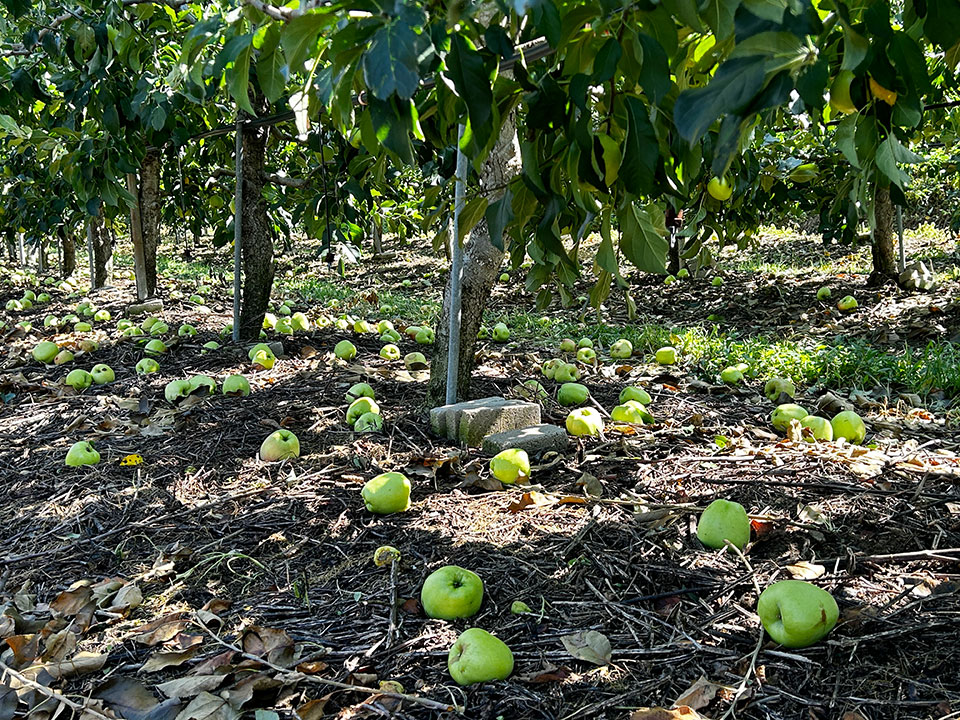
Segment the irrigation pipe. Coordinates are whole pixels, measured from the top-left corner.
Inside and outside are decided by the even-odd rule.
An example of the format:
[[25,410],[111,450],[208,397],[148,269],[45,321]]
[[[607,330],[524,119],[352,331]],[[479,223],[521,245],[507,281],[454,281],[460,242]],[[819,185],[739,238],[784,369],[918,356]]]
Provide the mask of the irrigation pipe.
[[462,122],[458,127],[457,154],[455,177],[455,200],[453,218],[452,256],[451,271],[449,318],[446,384],[446,404],[454,404],[457,400],[458,373],[460,352],[463,247],[459,237],[459,217],[463,209],[466,177],[466,158],[460,147],[465,128]]

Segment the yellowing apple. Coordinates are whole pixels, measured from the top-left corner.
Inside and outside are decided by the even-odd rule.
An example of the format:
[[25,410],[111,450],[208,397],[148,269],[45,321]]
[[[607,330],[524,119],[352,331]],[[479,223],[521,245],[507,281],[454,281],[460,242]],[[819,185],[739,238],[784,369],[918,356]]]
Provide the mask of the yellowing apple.
[[611,412],[611,417],[612,421],[635,424],[643,424],[650,415],[642,404],[633,400],[628,400],[622,404],[615,406]]
[[799,405],[794,403],[786,403],[777,406],[771,414],[771,422],[774,428],[781,431],[786,431],[792,420],[801,420],[808,415],[807,411]]
[[619,359],[626,359],[631,357],[633,353],[633,347],[631,342],[626,339],[619,339],[613,343],[610,349],[610,353],[611,357]]
[[733,193],[733,188],[730,184],[726,176],[722,177],[718,177],[714,176],[708,183],[707,190],[711,197],[722,202],[729,200]]
[[857,300],[852,296],[848,295],[841,299],[837,304],[837,308],[841,311],[846,312],[851,311],[857,308],[858,304]]
[[484,589],[482,580],[476,573],[455,565],[448,565],[440,568],[429,575],[424,582],[421,592],[421,605],[428,617],[447,620],[471,617],[477,613],[482,603]]
[[574,436],[594,436],[599,435],[602,430],[604,425],[603,418],[596,409],[588,407],[589,408],[579,408],[572,411],[566,419],[565,424],[567,431]]
[[644,405],[649,405],[652,400],[647,391],[640,387],[636,386],[627,386],[620,392],[618,402],[622,404],[629,400],[636,401]]
[[513,655],[509,647],[498,638],[479,628],[470,628],[460,635],[448,654],[448,669],[452,678],[461,686],[496,680],[504,680],[512,673],[514,665]]
[[221,387],[223,395],[237,396],[241,396],[245,397],[250,395],[251,389],[248,381],[243,375],[235,374],[225,378]]
[[396,344],[387,344],[382,347],[379,353],[380,357],[392,361],[399,360],[401,357],[401,350]]
[[384,567],[400,561],[401,555],[400,551],[396,547],[386,545],[378,547],[373,556],[373,562],[378,567]]
[[839,609],[835,600],[830,593],[808,582],[795,580],[785,580],[773,584],[766,588],[758,598],[757,611],[765,630],[774,641],[788,648],[803,648],[815,643],[827,635],[837,622],[839,615]]
[[361,493],[367,510],[377,514],[388,514],[407,510],[410,505],[411,484],[403,474],[398,472],[387,472],[374,477],[363,486]]
[[831,441],[833,438],[833,429],[830,421],[823,417],[812,415],[808,415],[800,420],[801,427],[809,428],[811,432],[811,436],[805,438],[810,442],[815,442],[816,440]]
[[490,462],[490,471],[497,479],[506,484],[526,481],[530,476],[531,471],[529,457],[526,451],[514,448],[505,450],[494,456]]
[[299,457],[300,451],[299,441],[296,435],[287,429],[278,429],[266,437],[261,445],[259,452],[260,459],[266,462],[272,462]]
[[566,338],[561,341],[559,348],[561,352],[568,353],[574,353],[577,349],[577,342],[570,338]]
[[716,549],[725,547],[725,541],[729,541],[741,550],[748,542],[750,537],[750,520],[744,508],[741,504],[723,499],[716,499],[701,514],[697,527],[697,537],[705,546]]
[[655,355],[657,364],[668,365],[675,364],[677,361],[677,353],[676,348],[668,345],[657,350]]
[[404,356],[404,364],[407,370],[412,371],[425,369],[429,366],[425,357],[421,352],[411,352]]
[[582,363],[591,365],[596,363],[597,357],[595,350],[589,347],[579,348],[577,355],[577,360]]
[[253,364],[258,366],[266,370],[269,370],[273,368],[276,362],[276,358],[272,351],[260,349],[255,353],[252,359]]
[[845,438],[849,443],[858,444],[862,443],[866,435],[866,427],[861,417],[855,411],[842,411],[835,416],[831,421],[834,438]]
[[80,441],[73,444],[66,455],[65,462],[65,466],[76,467],[97,464],[100,460],[100,454],[95,449],[91,443],[87,441]]
[[353,426],[362,414],[373,413],[380,414],[379,406],[373,398],[364,396],[358,398],[352,402],[347,409],[346,414],[346,423]]
[[311,322],[303,312],[298,311],[293,314],[290,320],[291,327],[294,331],[307,332],[311,330]]
[[45,364],[51,364],[60,351],[56,343],[49,341],[40,341],[34,348],[32,352],[33,357],[36,361]]
[[347,361],[352,359],[357,355],[357,350],[354,344],[348,340],[342,340],[335,345],[334,352],[335,356],[339,359]]
[[558,403],[563,406],[570,407],[580,405],[589,397],[589,392],[586,386],[578,383],[566,382],[561,385],[558,392]]

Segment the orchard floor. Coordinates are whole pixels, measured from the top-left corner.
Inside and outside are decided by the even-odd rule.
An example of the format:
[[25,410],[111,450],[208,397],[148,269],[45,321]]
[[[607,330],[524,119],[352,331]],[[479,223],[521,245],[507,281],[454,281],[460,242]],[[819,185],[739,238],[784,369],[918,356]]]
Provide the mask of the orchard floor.
[[[172,345],[156,376],[137,377],[138,344],[116,341],[115,325],[131,295],[130,281],[121,280],[91,298],[115,317],[96,329],[102,347],[72,365],[110,364],[118,379],[78,394],[58,383],[68,368],[41,367],[28,354],[42,334],[7,333],[0,364],[0,494],[5,520],[0,533],[0,660],[19,672],[20,702],[0,684],[0,719],[53,720],[60,693],[84,708],[77,717],[140,720],[218,720],[335,717],[456,718],[448,704],[477,719],[686,718],[948,718],[960,714],[960,441],[953,397],[932,388],[925,407],[871,391],[854,399],[869,423],[868,447],[792,442],[772,433],[758,381],[739,389],[721,389],[693,362],[663,370],[640,354],[627,364],[604,363],[583,377],[597,403],[609,411],[624,383],[644,384],[658,424],[571,443],[566,454],[537,458],[531,487],[496,487],[487,478],[486,457],[431,436],[424,418],[425,374],[379,359],[379,339],[325,329],[283,340],[287,352],[271,371],[254,370],[239,347],[200,354],[227,319],[229,300],[210,293],[209,309],[169,300],[162,316],[172,327],[193,322],[201,335]],[[960,328],[957,281],[947,278],[933,294],[866,289],[862,251],[826,268],[795,273],[767,267],[784,259],[784,238],[770,237],[746,257],[760,269],[727,263],[723,288],[700,279],[669,287],[636,277],[643,321],[680,326],[716,311],[734,329],[819,335],[859,335],[880,348],[953,339]],[[807,649],[783,649],[763,635],[755,610],[758,589],[790,577],[811,579],[837,597],[841,621],[827,639]],[[351,290],[341,309],[379,320],[369,291],[386,289],[435,304],[443,276],[426,288],[419,281],[443,263],[403,254],[341,281],[321,266],[314,272]],[[460,689],[446,672],[446,653],[459,632],[472,625],[491,631],[512,647],[517,665],[511,679]],[[472,569],[485,580],[485,604],[470,621],[430,621],[418,607],[419,587],[428,573],[447,563]],[[508,394],[553,354],[533,332],[519,332],[516,344],[482,344],[473,395]],[[718,496],[738,501],[752,514],[754,537],[743,556],[705,550],[695,536],[697,512]],[[165,382],[200,372],[220,378],[235,371],[247,374],[255,391],[248,399],[216,396],[175,409],[162,399]],[[364,511],[359,489],[374,473],[404,471],[413,483],[412,508],[382,518]],[[355,435],[343,422],[345,389],[362,379],[374,385],[386,422],[383,434]],[[297,433],[303,453],[296,461],[263,465],[255,457],[264,436],[281,425]],[[497,286],[492,316],[522,312],[574,321],[577,311],[536,311],[518,282]],[[843,317],[810,298],[827,281],[838,294],[857,293],[862,309]],[[93,468],[64,468],[65,450],[80,439],[93,440],[103,459]],[[390,680],[435,706],[332,686],[328,681],[373,687]],[[398,547],[403,559],[392,569],[373,565],[373,550],[386,544]],[[51,306],[20,314],[40,326],[47,311],[63,316],[72,305],[57,293]],[[356,362],[337,362],[331,348],[346,336],[360,349]],[[821,257],[818,245],[792,237],[793,257]],[[938,266],[957,267],[956,247],[941,245]],[[562,424],[566,411],[547,401],[544,421]],[[677,704],[693,709],[658,715],[637,709]],[[607,319],[623,323],[622,302],[610,300]],[[812,406],[823,393],[801,389],[798,401]],[[0,304],[23,293],[22,287],[0,289]],[[525,602],[532,612],[513,615],[512,602]],[[69,345],[76,334],[46,334]],[[423,349],[404,339],[403,352]]]

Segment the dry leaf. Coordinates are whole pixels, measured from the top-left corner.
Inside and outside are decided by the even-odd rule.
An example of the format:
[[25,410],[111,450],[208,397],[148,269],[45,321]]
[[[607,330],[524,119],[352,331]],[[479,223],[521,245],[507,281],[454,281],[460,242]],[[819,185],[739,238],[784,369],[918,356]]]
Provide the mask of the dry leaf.
[[177,667],[194,657],[200,649],[199,644],[182,652],[155,652],[141,667],[138,672],[147,673],[157,672],[168,667]]
[[75,616],[78,613],[93,599],[93,590],[89,587],[80,587],[62,592],[54,601],[50,603],[50,609],[56,615],[67,617]]
[[537,670],[513,676],[516,680],[533,684],[543,684],[548,683],[561,682],[567,678],[573,673],[567,666],[559,667],[547,662],[543,667]]
[[137,642],[151,647],[168,641],[174,638],[190,624],[185,618],[185,613],[171,613],[140,627],[138,633],[134,638]]
[[543,494],[536,491],[529,491],[523,493],[520,500],[513,502],[508,505],[508,509],[512,512],[519,512],[531,506],[540,507],[553,504],[553,500]]
[[608,664],[611,660],[612,654],[612,649],[609,639],[604,635],[593,630],[584,631],[561,637],[561,641],[568,652],[574,657],[600,666]]
[[223,699],[208,693],[201,693],[190,702],[177,716],[175,720],[239,720],[240,712],[233,708]]
[[320,698],[309,701],[297,709],[297,715],[300,720],[321,720],[324,716],[324,710],[334,693],[330,693]]
[[55,679],[67,678],[99,671],[103,666],[108,658],[108,654],[99,654],[87,652],[79,652],[69,660],[46,664],[43,669]]
[[114,597],[108,610],[109,612],[124,613],[139,606],[143,600],[142,592],[136,583],[130,583],[120,588]]
[[696,711],[688,706],[680,706],[676,708],[670,709],[661,707],[641,708],[635,711],[629,716],[629,720],[708,720]]
[[598,498],[603,496],[603,485],[597,477],[585,471],[578,480],[577,485],[583,488],[585,495]]
[[92,696],[104,701],[113,712],[126,720],[173,720],[180,711],[181,705],[179,700],[173,699],[158,703],[153,693],[135,680],[122,677],[114,677],[98,687]]
[[724,687],[720,685],[707,680],[705,676],[701,676],[697,681],[674,701],[674,705],[678,707],[687,706],[694,710],[698,710],[707,706]]
[[224,682],[226,675],[206,675],[196,676],[181,677],[156,685],[157,689],[169,698],[188,698],[217,689]]
[[800,561],[794,564],[788,565],[785,568],[790,572],[794,579],[803,580],[811,580],[816,579],[824,575],[827,569],[824,566],[806,561]]

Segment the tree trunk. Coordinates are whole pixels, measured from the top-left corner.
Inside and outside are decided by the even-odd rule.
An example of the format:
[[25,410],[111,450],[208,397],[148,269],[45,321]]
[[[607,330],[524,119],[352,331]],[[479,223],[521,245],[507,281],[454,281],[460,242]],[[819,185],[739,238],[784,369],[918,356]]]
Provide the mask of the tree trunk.
[[156,255],[159,242],[160,218],[159,188],[160,182],[160,158],[158,150],[151,150],[146,153],[141,165],[139,177],[132,173],[127,175],[128,191],[137,199],[137,203],[131,210],[131,239],[134,251],[134,265],[137,289],[137,298],[141,301],[156,294]]
[[264,158],[268,130],[261,127],[244,127],[242,134],[242,204],[241,245],[243,268],[243,290],[240,317],[240,340],[253,341],[258,339],[269,300],[274,276],[273,243],[266,202],[263,196],[264,174]]
[[880,283],[889,278],[898,278],[895,239],[895,210],[891,197],[889,187],[881,187],[877,186],[875,200],[875,225],[872,248],[873,272],[870,279],[871,283]]
[[61,273],[64,278],[71,276],[76,271],[76,245],[75,240],[72,234],[67,233],[62,226],[58,228],[58,233],[62,255]]
[[[504,254],[492,244],[486,220],[481,220],[466,239],[463,260],[460,340],[456,399],[463,400],[468,397],[478,332],[481,324],[484,310],[497,278]],[[495,189],[487,197],[491,204],[501,197],[508,182],[520,172],[520,151],[516,133],[515,117],[512,113],[504,121],[497,143],[486,160],[479,176],[482,187]],[[427,399],[431,407],[445,404],[447,355],[449,332],[450,282],[448,276],[437,332]]]
[[38,247],[38,268],[39,272],[44,273],[48,270],[47,245],[46,237],[44,237],[39,240]]
[[88,219],[92,231],[91,235],[93,252],[93,288],[103,288],[109,280],[109,266],[113,251],[113,244],[110,231],[106,225],[102,216],[98,216]]

